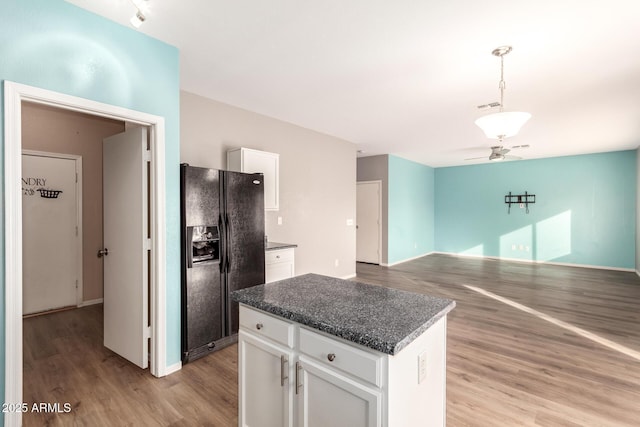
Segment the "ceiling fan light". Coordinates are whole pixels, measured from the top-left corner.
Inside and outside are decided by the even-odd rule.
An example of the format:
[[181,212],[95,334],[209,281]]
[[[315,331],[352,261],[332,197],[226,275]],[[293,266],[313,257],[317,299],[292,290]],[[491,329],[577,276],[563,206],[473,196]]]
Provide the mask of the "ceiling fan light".
[[499,112],[480,117],[475,122],[476,125],[482,129],[488,138],[499,139],[516,135],[524,124],[531,118],[531,114],[526,112]]

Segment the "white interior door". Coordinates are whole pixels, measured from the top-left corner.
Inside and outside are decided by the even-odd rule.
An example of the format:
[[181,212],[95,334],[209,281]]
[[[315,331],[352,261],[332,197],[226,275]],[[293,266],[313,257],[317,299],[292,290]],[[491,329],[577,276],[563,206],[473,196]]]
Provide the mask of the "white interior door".
[[76,189],[76,161],[72,159],[23,154],[22,161],[23,272],[23,314],[30,314],[70,306],[76,306],[78,302],[77,293],[79,265],[78,254],[78,197]]
[[381,253],[381,184],[378,180],[371,182],[357,182],[357,205],[356,220],[357,226],[356,261],[379,264]]
[[148,251],[150,247],[148,235],[148,217],[147,162],[145,153],[147,152],[147,128],[139,127],[105,139],[103,143],[103,177],[104,223],[103,227],[105,251],[104,260],[104,345],[116,353],[142,368],[148,367],[148,340],[150,336],[148,313]]

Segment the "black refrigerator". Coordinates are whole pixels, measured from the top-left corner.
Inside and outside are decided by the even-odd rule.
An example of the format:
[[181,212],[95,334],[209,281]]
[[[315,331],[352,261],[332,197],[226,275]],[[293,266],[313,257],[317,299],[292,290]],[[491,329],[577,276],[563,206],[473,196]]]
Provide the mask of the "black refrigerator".
[[181,216],[182,352],[182,363],[188,363],[236,341],[239,324],[238,304],[229,298],[229,292],[265,283],[265,248],[264,183],[262,174],[250,174],[195,167],[181,164]]

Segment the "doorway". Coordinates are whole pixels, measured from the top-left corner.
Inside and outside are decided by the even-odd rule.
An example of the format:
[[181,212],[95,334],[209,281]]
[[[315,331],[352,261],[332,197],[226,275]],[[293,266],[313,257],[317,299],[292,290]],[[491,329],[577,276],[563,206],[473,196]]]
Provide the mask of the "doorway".
[[356,261],[361,262],[377,264],[381,264],[382,246],[382,181],[362,181],[357,183],[356,228],[357,233],[356,246]]
[[[5,166],[4,171],[5,193],[5,299],[6,303],[5,334],[5,402],[18,403],[22,401],[22,290],[22,228],[21,155],[22,143],[21,114],[23,101],[44,104],[74,111],[131,122],[148,127],[150,132],[149,144],[152,167],[149,172],[150,206],[150,255],[149,270],[151,279],[150,294],[151,327],[150,370],[152,375],[160,377],[167,374],[165,337],[166,333],[165,304],[166,282],[165,212],[166,208],[165,196],[164,121],[161,117],[28,86],[4,81],[5,108],[4,112],[5,134]],[[5,426],[21,425],[21,413],[7,413],[5,417]]]

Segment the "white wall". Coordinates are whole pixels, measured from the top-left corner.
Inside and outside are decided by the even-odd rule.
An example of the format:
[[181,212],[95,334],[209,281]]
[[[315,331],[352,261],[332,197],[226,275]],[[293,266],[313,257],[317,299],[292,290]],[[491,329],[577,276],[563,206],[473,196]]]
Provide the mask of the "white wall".
[[[226,169],[226,150],[238,147],[246,147],[280,154],[280,211],[266,211],[266,233],[270,241],[299,244],[296,250],[296,275],[311,272],[339,277],[355,276],[355,227],[346,225],[347,218],[355,221],[356,209],[356,146],[350,142],[313,131],[275,119],[185,92],[181,92],[181,162],[195,166]],[[277,217],[282,217],[282,225],[277,225]]]

